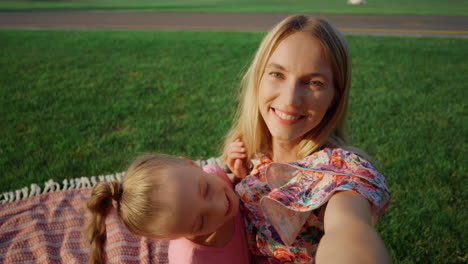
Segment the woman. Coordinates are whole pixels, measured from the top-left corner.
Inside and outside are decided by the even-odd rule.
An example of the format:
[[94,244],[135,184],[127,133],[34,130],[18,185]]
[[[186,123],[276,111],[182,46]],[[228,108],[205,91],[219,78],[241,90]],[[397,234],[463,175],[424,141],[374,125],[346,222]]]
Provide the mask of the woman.
[[[384,178],[364,159],[345,149],[351,149],[346,143],[344,128],[351,74],[350,58],[346,42],[339,32],[324,20],[311,18],[303,15],[295,15],[285,19],[269,32],[262,42],[251,65],[242,81],[240,103],[236,120],[225,140],[224,155],[226,164],[236,177],[244,179],[236,189],[244,203],[247,222],[254,223],[250,231],[252,236],[251,245],[254,254],[265,257],[272,261],[301,263],[305,262],[330,263],[391,263],[390,257],[383,242],[373,226],[388,205],[390,199]],[[271,186],[263,190],[254,188],[266,185],[265,172],[273,162],[283,162],[288,164],[300,160],[297,164],[314,170],[316,157],[328,159],[328,163],[337,166],[327,169],[335,173],[327,178],[327,186],[341,184],[343,179],[355,186],[348,188],[344,185],[328,192],[318,208],[307,207],[315,212],[308,218],[317,217],[317,230],[321,232],[318,245],[297,244],[298,237],[293,236],[291,242],[306,253],[306,260],[293,255],[294,248],[287,244],[281,234],[280,225],[268,222],[268,215],[262,215],[260,208],[252,205],[258,201],[248,200],[253,197],[258,200],[268,195],[264,190],[274,192]],[[349,171],[338,171],[338,164],[345,164],[349,161],[360,168],[369,167],[372,175],[378,174],[380,185],[360,175],[345,178]],[[267,224],[273,234],[266,235],[259,230],[265,227],[257,223]],[[367,191],[375,190],[375,194],[367,195]],[[252,163],[258,164],[252,172]],[[258,221],[259,217],[267,220]],[[358,168],[350,166],[350,170]]]

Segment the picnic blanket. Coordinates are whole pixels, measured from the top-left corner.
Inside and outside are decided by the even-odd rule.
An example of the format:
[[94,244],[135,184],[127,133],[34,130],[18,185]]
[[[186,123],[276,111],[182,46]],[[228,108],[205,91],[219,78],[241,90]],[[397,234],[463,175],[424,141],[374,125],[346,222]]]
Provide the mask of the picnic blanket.
[[[90,215],[85,206],[85,201],[89,197],[92,188],[77,189],[58,191],[40,194],[21,200],[0,205],[0,263],[87,263],[91,251],[84,232]],[[167,254],[168,242],[135,236],[128,232],[118,220],[114,209],[106,220],[108,238],[106,248],[109,263],[158,263],[163,264],[168,263]]]
[[[36,184],[15,191],[0,194],[0,263],[65,263],[69,264],[80,263],[87,263],[91,251],[85,235],[85,229],[88,224],[90,214],[86,208],[85,201],[89,198],[92,188],[99,181],[121,180],[123,172],[110,175],[102,176],[83,177],[64,181],[60,184],[52,180],[47,181],[42,189]],[[168,260],[167,255],[169,242],[132,235],[118,220],[114,208],[106,219],[107,235],[107,241],[105,249],[108,257],[108,263],[144,263],[167,264]],[[209,164],[220,164],[220,160],[216,158],[195,161],[201,166]]]

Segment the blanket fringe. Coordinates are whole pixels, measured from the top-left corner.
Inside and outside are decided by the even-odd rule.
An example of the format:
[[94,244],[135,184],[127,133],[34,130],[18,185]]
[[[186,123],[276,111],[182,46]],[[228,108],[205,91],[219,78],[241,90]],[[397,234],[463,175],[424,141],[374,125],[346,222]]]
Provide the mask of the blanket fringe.
[[108,182],[118,180],[116,181],[121,181],[124,174],[124,172],[120,172],[122,173],[117,173],[108,175],[104,175],[87,177],[82,177],[71,179],[67,179],[63,180],[61,184],[51,179],[50,179],[44,183],[44,190],[37,184],[31,184],[29,188],[27,187],[22,188],[15,191],[5,192],[0,195],[0,204],[4,204],[13,202],[21,200],[38,195],[46,193],[67,190],[86,188],[90,188],[95,186],[98,182],[102,181],[106,181]]
[[[30,188],[26,187],[22,188],[15,191],[5,192],[0,195],[0,204],[4,204],[13,202],[21,200],[38,195],[51,192],[67,190],[86,188],[94,187],[98,182],[103,181],[111,182],[116,180],[121,182],[125,172],[121,172],[119,173],[105,175],[86,177],[82,177],[71,179],[67,179],[63,180],[61,184],[51,179],[44,183],[44,188],[45,189],[41,190],[40,186],[36,184],[31,184]],[[221,162],[219,158],[212,158],[205,160],[200,160],[194,161],[201,166],[204,166],[210,164],[221,165]]]

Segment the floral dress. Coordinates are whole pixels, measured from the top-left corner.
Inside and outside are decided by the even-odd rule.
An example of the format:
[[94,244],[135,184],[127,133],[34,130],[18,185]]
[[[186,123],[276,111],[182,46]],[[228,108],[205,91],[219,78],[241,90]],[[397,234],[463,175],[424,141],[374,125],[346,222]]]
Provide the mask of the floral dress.
[[390,203],[390,194],[383,176],[367,161],[354,153],[339,148],[335,149],[326,148],[298,161],[285,163],[263,159],[253,170],[250,175],[237,184],[236,191],[242,202],[242,212],[244,216],[249,237],[249,245],[251,252],[258,257],[257,262],[266,263],[314,263],[315,254],[320,240],[324,233],[323,221],[319,220],[317,214],[318,208],[327,202],[336,191],[350,191],[361,195],[371,203],[374,225]]

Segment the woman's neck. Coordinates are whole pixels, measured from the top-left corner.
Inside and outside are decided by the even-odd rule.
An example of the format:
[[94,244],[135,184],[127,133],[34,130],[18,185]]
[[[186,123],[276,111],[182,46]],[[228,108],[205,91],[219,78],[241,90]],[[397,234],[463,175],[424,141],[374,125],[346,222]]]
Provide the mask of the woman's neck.
[[301,139],[284,141],[272,139],[272,160],[276,162],[288,162],[297,160],[297,150],[298,150]]

